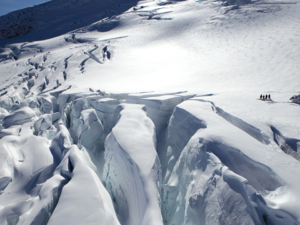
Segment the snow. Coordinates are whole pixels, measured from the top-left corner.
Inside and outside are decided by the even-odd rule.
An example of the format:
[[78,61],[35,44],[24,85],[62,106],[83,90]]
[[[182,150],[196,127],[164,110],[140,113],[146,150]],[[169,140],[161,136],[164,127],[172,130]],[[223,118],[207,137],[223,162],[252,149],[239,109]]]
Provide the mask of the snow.
[[[211,224],[300,225],[300,177],[300,151],[299,64],[300,6],[298,1],[226,1],[138,1],[54,0],[47,3],[13,12],[0,18],[0,224],[120,224],[124,225],[151,224],[178,225]],[[259,100],[260,95],[271,95],[269,100]]]
[[141,99],[136,103],[145,105],[147,108],[147,116],[154,122],[156,130],[157,135],[159,135],[161,129],[165,126],[166,126],[168,120],[172,112],[176,105],[182,102],[182,98],[180,96],[176,96],[164,95],[165,96],[154,97],[150,97]]
[[63,189],[55,210],[48,223],[49,224],[111,224],[116,225],[120,224],[117,219],[112,202],[107,192],[93,170],[86,166],[80,158],[77,147],[72,146],[62,161],[60,166],[62,170],[67,167],[71,176],[69,181]]
[[[1,138],[1,154],[3,159],[1,167],[2,174],[6,180],[5,184],[2,183],[5,179],[1,178],[1,182],[3,186],[7,185],[7,180],[10,179],[10,183],[2,190],[1,199],[1,204],[2,208],[1,213],[1,224],[7,224],[6,217],[8,221],[16,217],[19,221],[19,218],[22,214],[26,214],[34,204],[34,199],[35,185],[45,182],[47,178],[47,169],[52,163],[52,156],[49,150],[49,144],[46,139],[39,137],[32,136],[23,137],[12,135]],[[36,156],[39,160],[35,160]]]
[[103,176],[104,181],[109,192],[113,200],[118,218],[121,224],[162,224],[162,217],[160,211],[160,199],[161,171],[160,164],[156,150],[156,146],[155,127],[151,120],[146,116],[145,107],[143,106],[127,104],[120,104],[115,112],[114,118],[117,118],[116,124],[106,140],[105,145],[105,162]]
[[[165,178],[166,188],[163,208],[167,224],[189,224],[186,214],[189,209],[188,201],[192,201],[196,206],[190,206],[193,210],[202,211],[202,215],[206,218],[207,223],[217,224],[222,223],[211,218],[214,213],[221,216],[223,222],[228,214],[223,215],[222,206],[216,205],[216,201],[212,200],[211,196],[218,195],[224,191],[222,182],[226,182],[229,187],[243,196],[245,202],[239,206],[253,212],[246,216],[235,210],[231,217],[235,219],[227,223],[254,224],[263,224],[262,215],[266,215],[272,224],[292,224],[297,222],[291,215],[285,212],[290,212],[294,215],[298,214],[297,206],[292,204],[297,204],[299,196],[298,190],[293,188],[300,180],[293,175],[300,169],[297,161],[286,155],[274,145],[273,139],[268,144],[263,140],[253,136],[253,132],[248,133],[247,124],[238,120],[238,127],[224,119],[210,102],[200,101],[195,98],[178,105],[171,118],[168,133],[168,165]],[[181,125],[180,129],[174,124],[184,122],[189,116],[198,121],[198,129],[189,139],[183,150],[173,143],[178,141],[179,132],[185,133],[190,127]],[[210,186],[216,178],[220,184],[221,191]],[[223,200],[231,205],[230,201],[240,202],[240,200],[231,197]],[[206,210],[202,204],[197,206],[197,201],[208,202]],[[218,161],[219,166],[216,170],[216,163],[208,161],[211,157]],[[221,207],[220,211],[211,213],[210,208]],[[251,205],[258,205],[258,207],[249,206],[248,201],[255,201]],[[281,219],[269,215],[279,214]],[[240,185],[244,186],[242,189],[234,190]],[[190,197],[182,198],[191,191]],[[205,191],[218,193],[206,194]],[[272,200],[268,201],[271,194]],[[254,200],[252,195],[256,196]]]
[[102,147],[104,141],[102,135],[103,137],[103,127],[97,116],[97,115],[94,109],[87,109],[89,110],[84,110],[81,114],[81,118],[82,124],[80,128],[81,128],[81,133],[79,137],[79,142],[87,149],[91,150],[96,147],[95,146],[96,142],[98,141],[102,142]]
[[2,126],[5,128],[7,128],[14,125],[20,125],[29,122],[34,122],[37,117],[33,110],[28,107],[24,107],[20,109],[15,111],[11,114],[3,118],[3,122]]
[[113,116],[114,111],[116,108],[120,103],[118,100],[109,98],[102,98],[98,100],[97,100],[95,104],[96,104],[94,108],[95,108],[98,118],[100,119],[103,125],[104,131],[105,136],[107,136],[111,131],[114,125]]

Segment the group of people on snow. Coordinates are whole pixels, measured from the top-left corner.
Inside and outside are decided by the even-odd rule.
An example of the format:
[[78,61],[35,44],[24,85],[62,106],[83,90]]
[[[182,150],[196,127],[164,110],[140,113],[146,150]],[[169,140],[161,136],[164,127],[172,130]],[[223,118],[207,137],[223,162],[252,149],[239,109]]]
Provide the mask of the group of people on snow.
[[260,98],[258,99],[263,100],[271,100],[271,98],[270,94],[268,95],[260,95]]
[[291,97],[290,100],[291,102],[295,103],[300,104],[300,95],[295,95]]

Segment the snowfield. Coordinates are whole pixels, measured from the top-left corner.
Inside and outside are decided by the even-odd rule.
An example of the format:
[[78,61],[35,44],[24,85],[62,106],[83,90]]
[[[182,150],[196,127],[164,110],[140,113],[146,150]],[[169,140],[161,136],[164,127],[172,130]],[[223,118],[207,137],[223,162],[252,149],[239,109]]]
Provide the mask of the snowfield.
[[[0,225],[80,224],[143,225],[220,225],[224,224],[253,225],[300,225],[300,107],[299,103],[300,81],[300,4],[297,0],[237,1],[189,0],[185,1],[77,0],[53,0],[47,3],[10,13],[0,18]],[[259,100],[260,95],[270,95],[270,99]]]

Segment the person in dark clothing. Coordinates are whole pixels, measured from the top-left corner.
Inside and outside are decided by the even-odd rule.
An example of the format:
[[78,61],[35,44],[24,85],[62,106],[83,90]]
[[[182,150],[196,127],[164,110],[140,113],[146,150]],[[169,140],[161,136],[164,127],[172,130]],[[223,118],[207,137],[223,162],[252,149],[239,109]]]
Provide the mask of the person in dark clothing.
[[260,95],[260,99],[262,99],[262,95]]
[[268,97],[271,101],[271,98],[269,97],[271,97],[269,93]]

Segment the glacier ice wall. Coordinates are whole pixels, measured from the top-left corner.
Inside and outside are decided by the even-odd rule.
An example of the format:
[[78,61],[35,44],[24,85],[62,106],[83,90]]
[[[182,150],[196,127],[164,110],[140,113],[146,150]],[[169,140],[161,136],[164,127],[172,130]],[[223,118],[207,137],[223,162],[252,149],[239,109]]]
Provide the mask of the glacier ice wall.
[[[289,201],[283,188],[287,183],[294,181],[287,181],[284,173],[278,174],[278,164],[269,163],[267,159],[269,154],[275,154],[269,151],[276,151],[276,147],[267,144],[248,130],[254,130],[250,125],[239,120],[229,123],[215,109],[212,103],[201,100],[193,99],[177,106],[171,117],[162,150],[165,154],[159,154],[163,165],[164,182],[162,194],[162,212],[165,224],[220,224],[297,224],[298,220],[285,210],[283,201]],[[260,135],[265,138],[265,133]],[[269,196],[273,197],[271,202]]]

